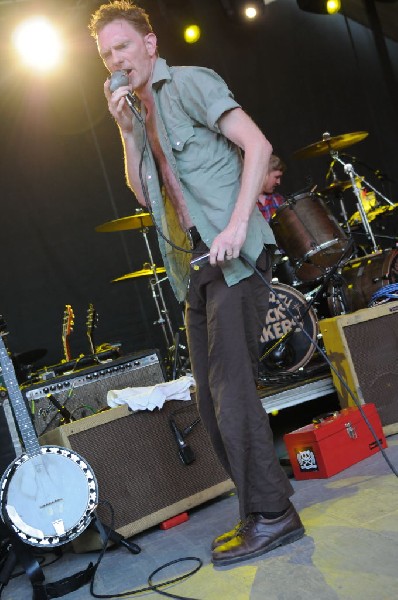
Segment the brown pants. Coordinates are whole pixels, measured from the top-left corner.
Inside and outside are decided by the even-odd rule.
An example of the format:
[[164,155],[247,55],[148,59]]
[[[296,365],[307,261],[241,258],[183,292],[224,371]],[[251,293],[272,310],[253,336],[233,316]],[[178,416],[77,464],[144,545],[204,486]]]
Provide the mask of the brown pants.
[[[256,386],[259,358],[259,342],[268,307],[269,290],[256,273],[231,287],[226,286],[221,269],[207,264],[196,271],[191,270],[191,280],[188,294],[186,320],[191,363],[196,385],[196,394],[199,413],[221,463],[234,482],[238,492],[240,515],[242,519],[252,512],[274,512],[283,510],[288,507],[293,488],[280,466],[274,447],[272,433],[267,415],[258,396]],[[257,266],[269,282],[271,274],[271,260],[265,249],[257,261]]]

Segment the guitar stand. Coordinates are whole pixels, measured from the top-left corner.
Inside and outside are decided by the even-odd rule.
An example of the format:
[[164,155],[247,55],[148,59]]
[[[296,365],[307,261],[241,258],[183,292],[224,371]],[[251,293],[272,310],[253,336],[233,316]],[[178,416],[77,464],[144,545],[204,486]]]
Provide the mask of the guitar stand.
[[[50,600],[54,598],[58,598],[78,589],[91,581],[95,574],[98,564],[89,563],[88,567],[84,570],[55,582],[45,583],[45,576],[42,568],[34,555],[33,548],[21,540],[11,529],[7,528],[8,542],[7,555],[0,571],[0,589],[3,590],[8,583],[16,566],[20,564],[31,582],[33,590],[32,600]],[[125,538],[109,527],[101,523],[95,514],[91,524],[97,529],[104,544],[109,540],[113,541],[116,545],[122,545],[134,554],[138,554],[141,550],[139,546]],[[50,550],[60,556],[62,552],[61,547],[57,546]]]
[[[86,569],[56,582],[49,583],[45,584],[45,576],[43,570],[34,555],[33,550],[30,546],[26,544],[10,529],[8,532],[9,539],[8,554],[0,574],[0,583],[3,590],[9,581],[16,564],[20,564],[31,581],[33,592],[32,600],[49,600],[60,597],[78,589],[89,582],[95,574],[96,566],[90,563]],[[58,547],[54,549],[55,554],[60,552],[60,548]]]

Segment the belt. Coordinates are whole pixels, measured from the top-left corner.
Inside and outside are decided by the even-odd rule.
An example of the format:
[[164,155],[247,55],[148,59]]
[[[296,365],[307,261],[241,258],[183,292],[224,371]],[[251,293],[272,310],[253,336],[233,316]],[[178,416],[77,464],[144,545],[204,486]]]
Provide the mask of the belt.
[[194,250],[201,241],[201,237],[195,225],[186,230],[187,235],[190,245],[191,250]]

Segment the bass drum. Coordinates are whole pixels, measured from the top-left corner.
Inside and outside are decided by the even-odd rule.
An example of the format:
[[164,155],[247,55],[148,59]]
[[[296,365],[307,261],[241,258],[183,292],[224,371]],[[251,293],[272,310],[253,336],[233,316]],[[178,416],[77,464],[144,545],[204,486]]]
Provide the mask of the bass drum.
[[394,283],[398,283],[398,250],[384,250],[348,261],[341,271],[340,277],[331,283],[328,292],[328,302],[330,311],[333,316],[337,316],[346,313],[353,312],[360,309],[367,308],[374,293],[384,286]]
[[[260,350],[260,362],[266,372],[271,373],[277,373],[282,371],[294,372],[308,363],[315,351],[315,347],[312,342],[316,341],[319,330],[315,313],[306,301],[304,296],[297,290],[289,286],[277,283],[272,285],[269,301],[269,308],[264,327],[262,331]],[[302,331],[295,321],[299,323],[309,337]]]
[[348,247],[349,242],[344,232],[334,217],[319,196],[309,193],[293,196],[289,201],[281,205],[271,219],[270,224],[275,236],[278,247],[283,249],[294,264],[297,277],[302,281],[313,281],[325,275],[328,269],[336,265]]

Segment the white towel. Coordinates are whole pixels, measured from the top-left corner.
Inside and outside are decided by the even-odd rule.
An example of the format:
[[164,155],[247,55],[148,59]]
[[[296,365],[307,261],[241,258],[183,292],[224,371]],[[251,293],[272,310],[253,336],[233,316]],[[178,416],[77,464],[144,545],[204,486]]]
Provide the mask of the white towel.
[[153,386],[139,387],[130,387],[119,390],[109,390],[107,393],[107,404],[111,407],[115,407],[127,403],[131,410],[135,411],[140,410],[152,410],[162,407],[165,401],[170,400],[191,400],[190,387],[196,385],[192,375],[186,375],[172,381],[158,384]]

